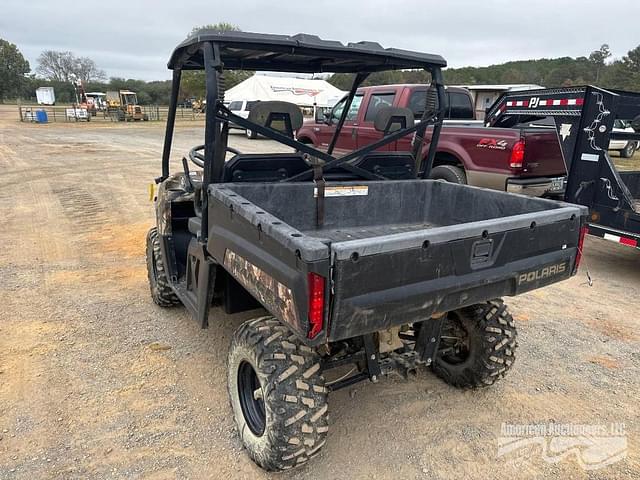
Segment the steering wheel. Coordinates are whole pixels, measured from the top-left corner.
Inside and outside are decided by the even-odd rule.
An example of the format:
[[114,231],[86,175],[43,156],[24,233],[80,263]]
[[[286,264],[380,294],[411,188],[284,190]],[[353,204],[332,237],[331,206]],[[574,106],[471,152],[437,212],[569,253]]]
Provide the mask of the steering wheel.
[[[200,168],[204,168],[204,151],[205,145],[199,145],[192,148],[189,152],[188,156],[190,161]],[[242,154],[239,150],[227,146],[225,151],[236,155]]]

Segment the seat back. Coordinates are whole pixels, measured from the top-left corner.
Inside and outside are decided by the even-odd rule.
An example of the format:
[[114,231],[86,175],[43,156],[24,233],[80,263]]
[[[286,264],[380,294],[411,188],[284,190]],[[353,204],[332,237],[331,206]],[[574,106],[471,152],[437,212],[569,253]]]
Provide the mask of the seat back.
[[385,136],[392,132],[409,127],[414,125],[414,116],[412,111],[408,108],[392,107],[382,107],[377,112],[374,119],[374,128],[378,131],[382,132]]
[[299,107],[293,103],[280,101],[262,101],[254,105],[249,114],[248,120],[259,125],[279,131],[285,134],[291,138],[294,136],[294,132],[302,127],[303,121],[303,116]]
[[272,154],[241,154],[237,155],[225,163],[223,174],[223,182],[274,182],[289,178],[311,168],[303,159],[301,154],[295,153],[274,153]]
[[384,152],[371,152],[362,157],[359,161],[355,163],[355,166],[384,177],[397,180],[412,179],[416,179],[415,168],[415,160],[413,156],[410,152]]

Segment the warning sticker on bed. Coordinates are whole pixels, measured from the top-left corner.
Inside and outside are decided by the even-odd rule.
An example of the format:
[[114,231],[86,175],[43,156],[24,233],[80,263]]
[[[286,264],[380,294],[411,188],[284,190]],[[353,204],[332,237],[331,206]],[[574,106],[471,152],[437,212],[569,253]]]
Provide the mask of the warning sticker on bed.
[[[333,186],[331,187],[325,187],[325,197],[334,197],[357,196],[368,196],[368,186]],[[318,192],[317,188],[314,188],[314,197],[318,197]]]

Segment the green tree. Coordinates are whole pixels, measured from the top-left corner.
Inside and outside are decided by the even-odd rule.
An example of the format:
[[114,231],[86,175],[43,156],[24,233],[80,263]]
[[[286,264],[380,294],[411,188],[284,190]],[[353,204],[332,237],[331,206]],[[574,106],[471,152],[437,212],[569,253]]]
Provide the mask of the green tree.
[[207,31],[207,30],[219,32],[236,31],[242,31],[237,25],[225,22],[220,22],[215,24],[208,24],[200,26],[193,27],[188,37],[195,35],[203,31]]
[[[182,71],[181,90],[180,94],[181,98],[190,98],[194,97],[200,99],[204,98],[206,92],[205,83],[205,76],[203,71]],[[226,32],[231,31],[241,31],[240,27],[230,23],[224,22],[220,22],[216,24],[210,24],[194,27],[189,34],[190,37],[204,31]],[[225,70],[223,77],[225,89],[229,89],[253,75],[253,71],[241,71]]]
[[611,57],[611,52],[608,44],[602,44],[599,50],[592,51],[589,57],[589,61],[593,64],[596,72],[595,79],[596,83],[599,81],[601,72],[605,67],[607,59]]
[[0,38],[0,102],[4,101],[4,99],[11,95],[17,95],[24,84],[28,82],[26,76],[30,71],[30,67],[28,62],[15,45],[5,40]]

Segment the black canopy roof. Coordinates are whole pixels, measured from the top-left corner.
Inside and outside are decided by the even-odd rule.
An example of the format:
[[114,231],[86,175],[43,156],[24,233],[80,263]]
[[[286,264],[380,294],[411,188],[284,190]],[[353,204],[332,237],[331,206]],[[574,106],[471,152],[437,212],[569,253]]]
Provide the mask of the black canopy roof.
[[376,42],[362,42],[343,44],[338,41],[323,40],[314,35],[300,34],[291,36],[232,31],[228,32],[209,31],[205,30],[188,38],[176,47],[168,63],[169,69],[178,69],[191,70],[205,68],[201,47],[204,42],[214,42],[218,44],[222,61],[226,69],[260,70],[311,73],[327,72],[350,73],[405,69],[430,69],[434,67],[446,67],[446,61],[439,55],[429,54],[383,47]]

